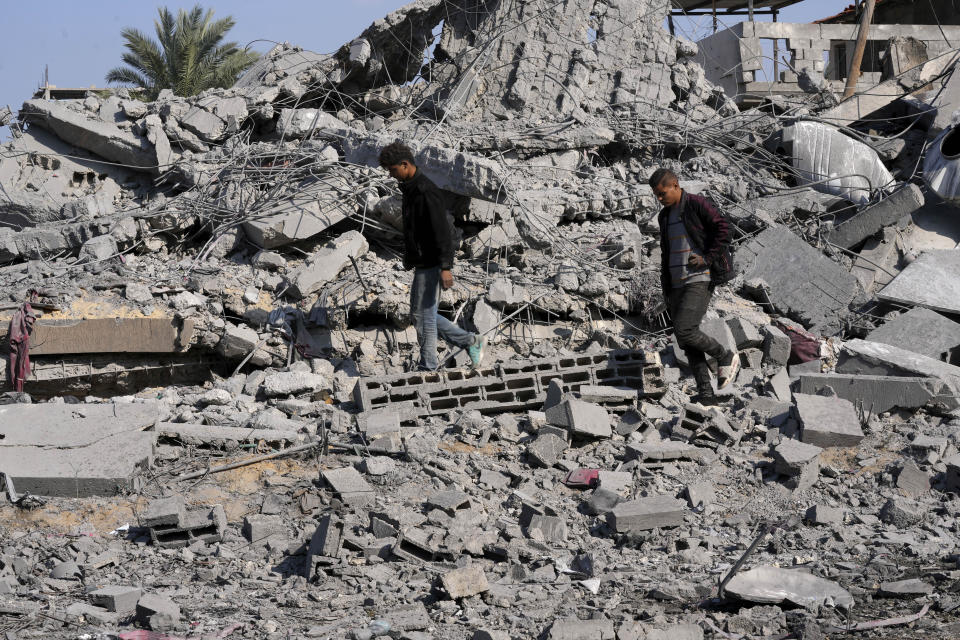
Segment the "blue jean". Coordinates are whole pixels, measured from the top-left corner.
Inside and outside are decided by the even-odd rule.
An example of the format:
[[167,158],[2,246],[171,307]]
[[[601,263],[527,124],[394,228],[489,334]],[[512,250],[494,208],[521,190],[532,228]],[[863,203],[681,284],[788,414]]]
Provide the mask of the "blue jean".
[[440,287],[440,267],[415,268],[410,297],[411,318],[417,333],[417,337],[420,348],[420,369],[435,370],[439,367],[437,352],[437,334],[439,333],[447,342],[464,348],[473,345],[476,335],[461,328],[443,316],[438,314]]

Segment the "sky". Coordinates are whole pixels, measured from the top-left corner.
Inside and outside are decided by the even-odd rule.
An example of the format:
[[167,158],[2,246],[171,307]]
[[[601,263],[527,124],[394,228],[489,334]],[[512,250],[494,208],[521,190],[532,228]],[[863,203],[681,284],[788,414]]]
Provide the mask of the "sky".
[[[34,11],[22,3],[2,2],[4,28],[0,43],[0,107],[8,105],[16,112],[41,84],[45,67],[49,68],[49,83],[61,87],[105,87],[104,77],[110,69],[121,64],[123,45],[120,30],[129,26],[152,34],[158,6],[166,6],[172,11],[191,8],[195,2],[167,2],[163,5],[145,0],[43,0]],[[405,0],[221,0],[206,0],[202,6],[214,9],[215,17],[233,16],[236,25],[227,38],[262,52],[269,50],[275,42],[289,42],[317,52],[331,52],[354,37],[375,20],[406,4]],[[849,3],[843,0],[806,0],[781,11],[781,22],[807,22],[834,14]],[[689,20],[677,19],[677,32],[694,40],[711,34],[711,21],[708,16]],[[729,26],[742,18],[728,18],[723,21]],[[0,138],[7,137],[6,127],[0,129]],[[766,15],[757,20],[770,20]]]

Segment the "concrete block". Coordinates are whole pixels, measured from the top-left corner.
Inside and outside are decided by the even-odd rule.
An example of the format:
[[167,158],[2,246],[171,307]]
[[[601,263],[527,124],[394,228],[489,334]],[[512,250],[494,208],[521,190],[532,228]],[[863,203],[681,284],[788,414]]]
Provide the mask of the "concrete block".
[[0,430],[3,444],[0,448],[0,470],[11,478],[18,492],[44,496],[85,497],[100,495],[114,495],[120,490],[133,488],[139,472],[152,464],[157,434],[143,430],[156,424],[159,418],[159,409],[156,402],[139,403],[69,404],[22,404],[0,405]]
[[327,515],[321,518],[308,546],[306,568],[307,580],[313,580],[316,574],[316,564],[333,564],[338,563],[344,539],[344,533],[345,525],[339,518],[333,515]]
[[787,485],[801,491],[814,485],[819,477],[819,455],[822,450],[818,447],[800,442],[792,439],[783,439],[772,451],[776,472],[791,477]]
[[763,334],[763,343],[762,347],[764,363],[777,367],[782,367],[786,366],[789,359],[791,348],[791,342],[789,337],[782,331],[774,325],[765,325],[761,330]]
[[358,505],[366,504],[373,500],[374,494],[373,489],[354,467],[344,467],[338,469],[326,470],[322,472],[324,479],[347,504]]
[[748,288],[764,290],[761,296],[782,314],[796,319],[813,332],[829,335],[837,332],[849,310],[849,306],[859,291],[856,279],[845,269],[784,227],[773,226],[764,231],[738,249],[737,263],[744,266],[744,282]]
[[763,338],[757,328],[750,322],[738,316],[730,318],[725,321],[731,332],[737,350],[741,350],[754,347],[758,347],[763,343]]
[[824,448],[829,447],[845,447],[856,446],[864,437],[854,405],[844,398],[802,394],[795,394],[796,412],[802,428],[801,437],[802,442]]
[[158,614],[169,616],[175,620],[179,620],[181,616],[180,606],[168,598],[157,594],[147,593],[142,595],[136,605],[136,614],[138,619],[145,621]]
[[541,433],[535,440],[528,445],[527,450],[528,458],[534,463],[543,467],[549,468],[555,465],[568,446],[565,440],[551,433]]
[[937,398],[937,404],[949,411],[960,407],[960,368],[929,357],[889,345],[861,340],[852,340],[844,343],[836,368],[839,373],[918,376],[935,378],[944,384],[944,388]]
[[452,489],[439,491],[428,497],[425,502],[429,506],[443,510],[452,516],[456,516],[458,511],[471,509],[471,502],[469,496],[465,493],[461,491]]
[[562,618],[554,621],[546,640],[614,640],[616,636],[613,622],[606,618],[598,618],[583,620],[576,618]]
[[181,521],[185,520],[186,516],[186,504],[183,496],[178,495],[152,500],[147,507],[140,519],[141,526],[146,527],[161,526],[165,525],[170,526],[178,526]]
[[271,397],[315,393],[325,389],[330,389],[332,385],[324,375],[300,371],[286,371],[268,375],[263,382],[262,390],[266,396]]
[[768,380],[768,389],[776,399],[782,402],[790,402],[792,399],[792,393],[790,387],[790,379],[786,368],[781,368]]
[[632,472],[620,472],[604,470],[600,470],[598,476],[598,486],[613,491],[619,491],[625,488],[632,487],[634,482],[634,477]]
[[902,491],[906,496],[914,498],[929,493],[930,487],[930,478],[928,474],[920,469],[914,461],[910,459],[906,459],[897,476],[896,483],[896,487]]
[[638,499],[619,503],[608,515],[608,521],[617,533],[633,533],[658,528],[680,526],[684,523],[685,503],[670,496],[664,495]]
[[453,600],[480,594],[489,590],[489,584],[481,565],[476,564],[446,572],[441,578],[442,586]]
[[841,509],[821,504],[809,507],[805,514],[805,520],[811,524],[824,525],[839,525],[843,523],[843,512]]
[[126,586],[112,585],[97,590],[90,593],[91,602],[95,605],[106,608],[108,611],[120,613],[134,612],[141,597],[141,591],[138,587]]
[[286,139],[300,139],[328,130],[342,131],[347,125],[331,114],[319,109],[297,109],[283,108],[280,113],[280,117],[277,123],[277,133]]
[[[272,208],[245,222],[243,226],[244,233],[252,242],[264,248],[274,248],[310,238],[324,231],[333,225],[342,221],[356,212],[355,199],[349,194],[349,185],[319,181],[303,184],[295,196],[277,203]],[[331,280],[336,274],[330,274]]]
[[231,323],[227,322],[222,336],[217,348],[220,354],[229,359],[240,359],[244,358],[256,347],[260,340],[259,336],[256,331],[247,326],[238,326]]
[[547,420],[551,424],[566,428],[573,433],[602,438],[608,438],[612,436],[612,429],[610,417],[604,408],[593,404],[573,399],[568,399],[545,411]]
[[915,598],[932,594],[934,590],[933,586],[916,578],[904,580],[881,582],[877,595],[885,597],[906,598]]
[[154,545],[162,548],[173,549],[185,547],[199,541],[208,544],[221,541],[227,524],[225,513],[221,504],[211,507],[201,506],[189,508],[176,525],[155,525],[150,528],[150,536]]
[[282,517],[277,515],[251,514],[244,517],[242,528],[242,533],[247,540],[254,544],[266,544],[271,537],[284,537],[287,533],[287,527]]
[[288,293],[297,298],[303,298],[317,291],[327,283],[336,278],[340,271],[351,264],[351,257],[355,259],[365,254],[369,247],[364,236],[355,230],[351,230],[326,244],[309,258],[305,264],[291,273],[288,278]]
[[799,393],[814,395],[830,388],[837,396],[855,404],[859,402],[864,409],[876,414],[884,413],[895,407],[906,409],[914,409],[933,404],[940,393],[942,384],[934,378],[845,374],[800,374],[799,379]]
[[565,520],[559,517],[544,515],[533,515],[527,527],[527,535],[532,538],[540,540],[547,543],[559,544],[565,542],[567,538],[567,528]]
[[905,218],[909,219],[910,214],[923,206],[925,200],[921,190],[916,184],[908,183],[904,187],[875,204],[867,206],[848,219],[839,223],[827,233],[827,240],[833,244],[849,249],[862,242],[879,231],[884,227],[896,224]]
[[608,489],[600,488],[596,488],[584,502],[585,508],[587,512],[593,515],[603,515],[613,510],[622,499],[619,494]]
[[911,499],[900,497],[894,497],[887,500],[879,514],[881,520],[898,528],[905,529],[913,526],[919,523],[925,518],[926,512],[923,506]]
[[704,507],[711,504],[716,500],[716,496],[713,483],[706,481],[686,485],[684,492],[690,507],[693,508]]
[[960,359],[960,324],[949,319],[935,311],[921,307],[916,307],[889,320],[868,334],[866,339],[870,341],[890,345],[957,365],[956,359]]
[[905,305],[918,306],[953,314],[960,313],[960,249],[926,251],[903,270],[890,283],[876,294],[879,299]]

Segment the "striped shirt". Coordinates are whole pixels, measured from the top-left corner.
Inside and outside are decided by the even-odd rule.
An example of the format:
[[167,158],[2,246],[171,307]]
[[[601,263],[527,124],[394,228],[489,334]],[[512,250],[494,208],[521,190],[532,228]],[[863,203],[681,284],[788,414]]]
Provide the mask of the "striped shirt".
[[710,282],[709,268],[705,266],[701,268],[693,270],[688,266],[688,261],[691,255],[701,255],[692,246],[680,213],[681,202],[671,207],[668,215],[667,226],[667,236],[669,240],[669,265],[672,288],[676,289],[695,282]]

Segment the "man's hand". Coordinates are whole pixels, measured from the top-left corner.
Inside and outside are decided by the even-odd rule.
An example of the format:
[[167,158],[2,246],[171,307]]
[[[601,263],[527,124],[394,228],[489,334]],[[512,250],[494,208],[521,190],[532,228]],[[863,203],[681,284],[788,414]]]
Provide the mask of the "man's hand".
[[688,260],[688,267],[695,269],[700,269],[706,267],[707,265],[703,257],[699,255],[695,254],[691,254]]
[[454,282],[454,278],[452,272],[449,270],[440,270],[440,282],[442,290],[448,290],[453,286]]

